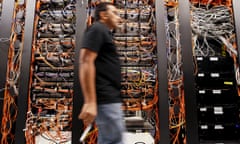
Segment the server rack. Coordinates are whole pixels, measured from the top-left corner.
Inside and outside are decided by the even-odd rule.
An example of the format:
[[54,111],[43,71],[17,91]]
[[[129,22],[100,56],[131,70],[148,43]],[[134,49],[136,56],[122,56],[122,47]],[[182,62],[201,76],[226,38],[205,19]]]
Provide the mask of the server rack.
[[[73,70],[74,53],[73,49],[75,48],[75,30],[76,14],[75,16],[76,1],[72,0],[66,1],[44,1],[39,0],[35,1],[27,1],[26,23],[25,28],[29,34],[25,42],[25,51],[23,52],[23,56],[28,62],[23,64],[21,71],[27,74],[20,77],[22,83],[20,87],[19,105],[23,105],[19,111],[20,116],[18,117],[16,129],[18,132],[16,135],[16,143],[43,143],[50,141],[57,143],[70,142],[70,138],[72,109],[73,81],[74,77]],[[23,84],[26,79],[28,84]]]
[[[238,99],[239,99],[237,79],[236,75],[238,74],[238,56],[236,44],[234,22],[232,10],[233,1],[199,1],[191,0],[191,12],[192,16],[191,23],[192,27],[193,57],[195,61],[194,65],[195,67],[195,81],[196,101],[198,131],[199,136],[198,138],[200,143],[215,143],[219,142],[230,143],[239,143],[239,104]],[[223,12],[225,13],[223,15],[219,14]],[[220,26],[226,24],[226,27]]]

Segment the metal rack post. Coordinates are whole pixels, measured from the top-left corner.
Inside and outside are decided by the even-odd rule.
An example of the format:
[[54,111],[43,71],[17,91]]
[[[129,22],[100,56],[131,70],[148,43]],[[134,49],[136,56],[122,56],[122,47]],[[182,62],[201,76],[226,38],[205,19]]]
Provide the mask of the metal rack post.
[[159,91],[159,118],[160,122],[159,126],[161,135],[160,138],[160,144],[168,144],[170,143],[169,126],[169,118],[168,91],[168,87],[167,68],[167,55],[166,40],[165,17],[166,19],[164,5],[165,1],[163,0],[156,0],[156,14],[157,34],[157,38],[158,66],[158,71]]
[[[4,103],[4,95],[5,91],[6,77],[8,61],[8,52],[10,44],[11,28],[13,11],[14,11],[14,4],[15,0],[4,0],[2,3],[2,11],[0,25],[0,40],[1,38],[0,45],[0,59],[1,57],[0,64],[1,67],[0,72],[0,126],[2,123],[2,115],[3,115],[2,111]],[[0,133],[0,138],[1,140],[2,136]]]
[[36,1],[31,0],[27,0],[27,2],[25,23],[24,31],[25,30],[24,42],[24,46],[22,56],[23,59],[24,57],[24,62],[23,62],[20,70],[21,74],[19,78],[19,89],[18,106],[19,106],[17,119],[16,122],[15,144],[22,144],[26,143],[25,140],[25,132],[24,132],[26,120],[27,110],[28,101],[29,87],[29,76],[31,60],[32,44],[32,39],[34,23],[35,11]]
[[77,0],[76,15],[76,43],[75,54],[74,73],[74,88],[73,105],[72,124],[72,143],[77,144],[81,143],[79,141],[79,140],[81,133],[82,129],[83,131],[83,126],[82,122],[78,119],[78,115],[80,111],[81,107],[83,103],[83,98],[80,87],[78,72],[79,74],[79,54],[81,42],[83,35],[84,30],[86,27],[86,19],[87,15],[86,11],[87,3],[86,1],[78,0]]
[[180,41],[182,49],[183,66],[184,88],[185,103],[186,117],[186,139],[188,144],[198,144],[199,142],[198,137],[198,133],[197,112],[197,108],[195,90],[194,82],[195,84],[194,75],[194,71],[193,58],[191,30],[190,19],[190,12],[189,1],[187,0],[179,0],[179,21],[180,27],[179,25],[180,31]]

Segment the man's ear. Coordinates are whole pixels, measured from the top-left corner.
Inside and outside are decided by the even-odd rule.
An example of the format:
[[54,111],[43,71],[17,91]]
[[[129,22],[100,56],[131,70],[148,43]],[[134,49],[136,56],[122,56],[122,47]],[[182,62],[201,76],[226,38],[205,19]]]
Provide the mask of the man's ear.
[[105,20],[106,18],[107,20],[108,16],[107,12],[103,11],[104,12],[100,12],[100,15],[101,19]]

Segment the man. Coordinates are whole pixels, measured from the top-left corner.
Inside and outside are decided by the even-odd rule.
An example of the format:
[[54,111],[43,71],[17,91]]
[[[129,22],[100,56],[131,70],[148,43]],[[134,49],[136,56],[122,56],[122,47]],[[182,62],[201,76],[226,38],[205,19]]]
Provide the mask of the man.
[[98,129],[98,144],[123,144],[123,140],[122,136],[125,129],[123,121],[123,114],[121,108],[121,104],[122,100],[120,94],[120,89],[121,87],[120,82],[121,78],[120,63],[116,49],[112,39],[112,35],[111,31],[116,28],[120,20],[117,8],[110,3],[105,2],[101,2],[96,6],[95,11],[95,15],[94,19],[95,21],[85,32],[80,51],[80,60],[79,73],[80,83],[82,90],[84,98],[84,103],[81,111],[79,115],[79,119],[82,119],[85,125],[88,125],[96,121]]

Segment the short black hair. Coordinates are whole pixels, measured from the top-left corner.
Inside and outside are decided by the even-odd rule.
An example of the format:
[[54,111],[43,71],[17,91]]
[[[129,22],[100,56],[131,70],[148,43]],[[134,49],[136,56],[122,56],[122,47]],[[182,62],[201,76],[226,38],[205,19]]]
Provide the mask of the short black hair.
[[108,5],[113,5],[113,3],[107,2],[100,2],[100,3],[96,5],[94,19],[97,21],[101,20],[100,19],[100,12],[103,12],[108,10],[107,6],[108,8]]

